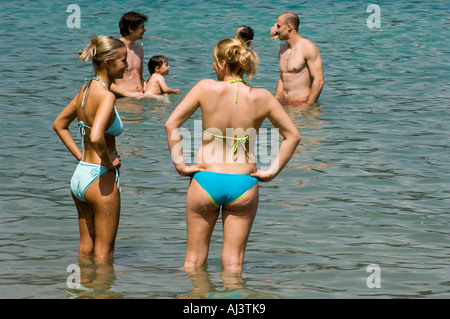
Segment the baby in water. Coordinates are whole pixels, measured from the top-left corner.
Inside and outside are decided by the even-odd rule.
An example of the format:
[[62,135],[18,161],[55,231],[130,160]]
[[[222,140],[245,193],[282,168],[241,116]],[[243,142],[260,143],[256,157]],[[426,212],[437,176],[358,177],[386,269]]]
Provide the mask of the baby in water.
[[170,68],[168,58],[161,55],[151,57],[148,63],[148,68],[150,75],[145,85],[144,91],[145,97],[160,99],[164,99],[164,94],[180,94],[180,89],[173,89],[167,86],[164,76],[169,74]]

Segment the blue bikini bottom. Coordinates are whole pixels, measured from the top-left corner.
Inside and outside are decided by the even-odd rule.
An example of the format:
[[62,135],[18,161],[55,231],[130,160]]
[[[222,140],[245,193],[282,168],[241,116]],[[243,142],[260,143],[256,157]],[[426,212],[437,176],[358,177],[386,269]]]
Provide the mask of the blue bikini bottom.
[[240,199],[251,189],[258,183],[258,179],[247,174],[228,174],[205,171],[203,172],[198,172],[193,174],[193,177],[205,191],[214,205],[218,207],[227,204],[229,204]]
[[[87,189],[90,185],[102,175],[109,170],[107,167],[100,165],[88,163],[80,161],[72,177],[71,182],[71,187],[72,191],[76,198],[86,203],[84,196]],[[120,184],[119,173],[117,169],[115,169],[116,173],[116,179],[118,186],[119,191],[120,189]]]

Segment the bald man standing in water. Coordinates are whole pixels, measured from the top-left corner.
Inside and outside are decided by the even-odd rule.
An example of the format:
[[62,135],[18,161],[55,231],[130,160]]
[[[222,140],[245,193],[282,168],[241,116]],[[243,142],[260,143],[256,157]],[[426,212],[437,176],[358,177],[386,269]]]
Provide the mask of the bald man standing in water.
[[316,102],[319,97],[324,84],[324,80],[322,60],[318,49],[312,42],[300,36],[298,32],[300,21],[296,13],[288,12],[279,16],[275,25],[271,30],[272,35],[287,43],[280,46],[279,52],[280,66],[280,78],[277,84],[275,96],[282,105],[295,105],[310,104]]

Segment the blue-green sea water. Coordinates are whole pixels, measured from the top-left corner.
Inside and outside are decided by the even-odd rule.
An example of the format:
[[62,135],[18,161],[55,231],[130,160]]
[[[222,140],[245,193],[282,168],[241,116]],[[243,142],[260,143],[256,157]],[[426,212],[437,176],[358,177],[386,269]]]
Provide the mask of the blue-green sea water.
[[[450,267],[449,215],[450,209],[450,80],[450,13],[447,1],[379,1],[379,20],[366,9],[371,2],[355,1],[90,1],[73,0],[81,9],[80,28],[68,28],[68,1],[25,1],[0,2],[0,242],[0,298],[221,298],[450,298]],[[277,54],[281,42],[270,38],[269,30],[279,15],[287,11],[297,12],[301,18],[300,34],[317,44],[323,60],[325,81],[319,104],[307,110],[287,109],[302,135],[302,143],[286,168],[274,181],[261,185],[259,209],[248,244],[242,277],[231,277],[221,274],[221,225],[220,220],[213,235],[209,260],[204,272],[191,277],[181,270],[186,247],[185,196],[189,180],[175,173],[167,147],[163,123],[195,83],[204,78],[214,78],[212,50],[217,41],[233,36],[240,25],[250,25],[255,31],[254,47],[261,60],[259,73],[250,84],[274,91],[279,75]],[[122,212],[114,262],[108,267],[80,264],[77,257],[78,239],[77,213],[70,195],[70,179],[77,163],[50,127],[56,115],[69,103],[93,69],[75,58],[93,34],[119,35],[118,22],[122,14],[131,10],[142,12],[150,17],[142,43],[146,62],[152,55],[163,54],[170,58],[171,72],[165,79],[170,87],[182,89],[181,96],[170,95],[170,103],[124,99],[118,101],[117,106],[125,123],[125,132],[117,139],[121,155]],[[83,290],[69,288],[67,267],[74,264],[81,266]],[[75,124],[72,133],[79,142]],[[194,128],[191,119],[185,128]],[[378,28],[368,21],[380,22]],[[192,119],[200,119],[199,112]]]

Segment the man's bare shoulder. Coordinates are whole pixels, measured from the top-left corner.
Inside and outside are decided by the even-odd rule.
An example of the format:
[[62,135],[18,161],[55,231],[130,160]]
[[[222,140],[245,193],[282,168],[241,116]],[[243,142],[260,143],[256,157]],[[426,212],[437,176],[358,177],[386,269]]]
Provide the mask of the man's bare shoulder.
[[279,50],[279,54],[283,54],[289,47],[287,43],[283,43],[282,45],[281,43]]
[[318,52],[318,49],[316,45],[311,41],[305,38],[304,37],[300,43],[300,44],[305,52],[313,53]]
[[133,47],[133,51],[140,56],[143,56],[144,52],[143,46],[142,45],[138,43],[134,43]]

